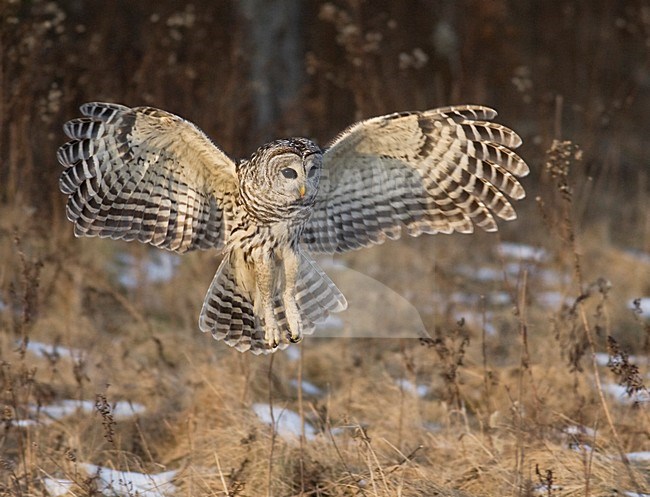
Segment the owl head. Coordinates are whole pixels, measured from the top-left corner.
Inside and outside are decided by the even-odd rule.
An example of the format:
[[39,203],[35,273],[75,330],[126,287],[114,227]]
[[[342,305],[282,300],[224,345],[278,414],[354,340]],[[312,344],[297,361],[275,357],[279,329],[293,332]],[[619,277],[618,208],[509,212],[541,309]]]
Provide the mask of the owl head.
[[310,140],[305,138],[292,138],[272,141],[264,145],[257,150],[245,166],[247,179],[247,183],[253,182],[258,187],[266,189],[265,193],[273,195],[274,203],[282,205],[312,205],[317,193],[321,173],[322,161],[322,152],[318,146]]

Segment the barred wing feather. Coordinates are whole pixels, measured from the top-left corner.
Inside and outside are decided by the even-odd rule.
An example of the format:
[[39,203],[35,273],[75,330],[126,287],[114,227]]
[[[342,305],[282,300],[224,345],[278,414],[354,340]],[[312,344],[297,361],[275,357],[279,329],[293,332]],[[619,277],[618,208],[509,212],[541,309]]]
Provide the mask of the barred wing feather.
[[65,169],[60,179],[60,190],[68,195],[67,216],[74,223],[76,236],[96,236],[139,241],[178,252],[210,248],[222,249],[228,236],[228,221],[237,186],[234,162],[218,148],[193,124],[167,112],[147,107],[129,108],[121,105],[102,103],[87,103],[80,108],[84,117],[66,123],[63,130],[71,140],[58,149],[57,158]]
[[497,115],[494,110],[480,106],[457,106],[419,112],[398,113],[366,120],[351,126],[334,140],[324,154],[320,188],[313,213],[303,232],[302,243],[310,251],[329,253],[352,250],[400,237],[403,229],[412,236],[428,233],[472,232],[475,224],[488,232],[498,229],[493,215],[505,220],[515,219],[516,215],[507,197],[521,200],[525,193],[517,178],[528,174],[528,165],[511,150],[522,142],[516,132],[490,121]]

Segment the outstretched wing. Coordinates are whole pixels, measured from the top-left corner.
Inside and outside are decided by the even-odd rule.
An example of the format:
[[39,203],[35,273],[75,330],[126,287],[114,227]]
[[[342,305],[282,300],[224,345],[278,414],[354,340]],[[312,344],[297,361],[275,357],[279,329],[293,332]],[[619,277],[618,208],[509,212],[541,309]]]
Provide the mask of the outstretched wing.
[[530,171],[523,160],[510,150],[519,146],[521,141],[518,135],[506,127],[490,122],[497,114],[494,110],[480,106],[458,106],[419,112],[396,113],[359,122],[342,133],[324,153],[320,187],[313,213],[304,230],[301,241],[308,250],[327,253],[342,252],[400,237],[403,227],[411,237],[426,233],[473,232],[474,224],[488,231],[495,231],[497,226],[493,215],[506,220],[514,219],[516,214],[507,198],[520,199],[526,195],[516,176],[525,176]]
[[121,105],[102,103],[88,103],[81,106],[83,117],[65,123],[64,131],[71,140],[58,149],[57,158],[65,168],[60,180],[60,190],[68,195],[67,216],[74,224],[75,235],[108,237],[116,239],[137,240],[178,252],[215,247],[222,248],[228,236],[228,220],[234,197],[238,192],[234,162],[218,148],[193,124],[167,112],[147,107],[129,108]]

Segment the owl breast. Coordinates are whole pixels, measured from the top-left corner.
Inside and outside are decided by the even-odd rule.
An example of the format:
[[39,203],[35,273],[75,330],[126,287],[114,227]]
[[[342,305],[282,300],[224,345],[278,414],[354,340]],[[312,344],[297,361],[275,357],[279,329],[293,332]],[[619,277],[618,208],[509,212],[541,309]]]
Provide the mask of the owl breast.
[[236,248],[247,254],[258,254],[276,252],[287,247],[293,247],[297,249],[303,228],[309,216],[309,209],[302,209],[300,213],[287,219],[268,221],[262,221],[244,209],[237,209],[237,214],[233,220],[228,244],[228,248]]

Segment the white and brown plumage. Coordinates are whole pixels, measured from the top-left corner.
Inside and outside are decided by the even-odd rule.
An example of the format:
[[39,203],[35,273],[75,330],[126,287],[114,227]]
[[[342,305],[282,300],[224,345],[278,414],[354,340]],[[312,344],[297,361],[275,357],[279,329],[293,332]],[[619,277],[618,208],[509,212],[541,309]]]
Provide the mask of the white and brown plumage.
[[520,145],[521,139],[511,130],[490,121],[497,113],[483,106],[458,106],[419,112],[398,113],[362,121],[346,129],[324,151],[307,138],[280,139],[262,146],[250,159],[233,160],[212,143],[195,125],[167,112],[147,107],[131,108],[114,104],[90,103],[80,107],[84,117],[67,122],[63,130],[71,140],[58,150],[58,161],[66,168],[59,181],[62,192],[68,195],[67,214],[78,236],[96,236],[139,241],[180,253],[196,249],[216,249],[225,255],[207,294],[200,316],[200,328],[239,350],[265,354],[313,332],[315,324],[348,306],[342,294],[308,254],[343,252],[399,238],[403,229],[412,237],[425,233],[473,232],[474,224],[489,232],[498,229],[494,216],[507,220],[516,218],[508,198],[523,199],[524,191],[516,177],[528,174],[528,167],[512,150]]

